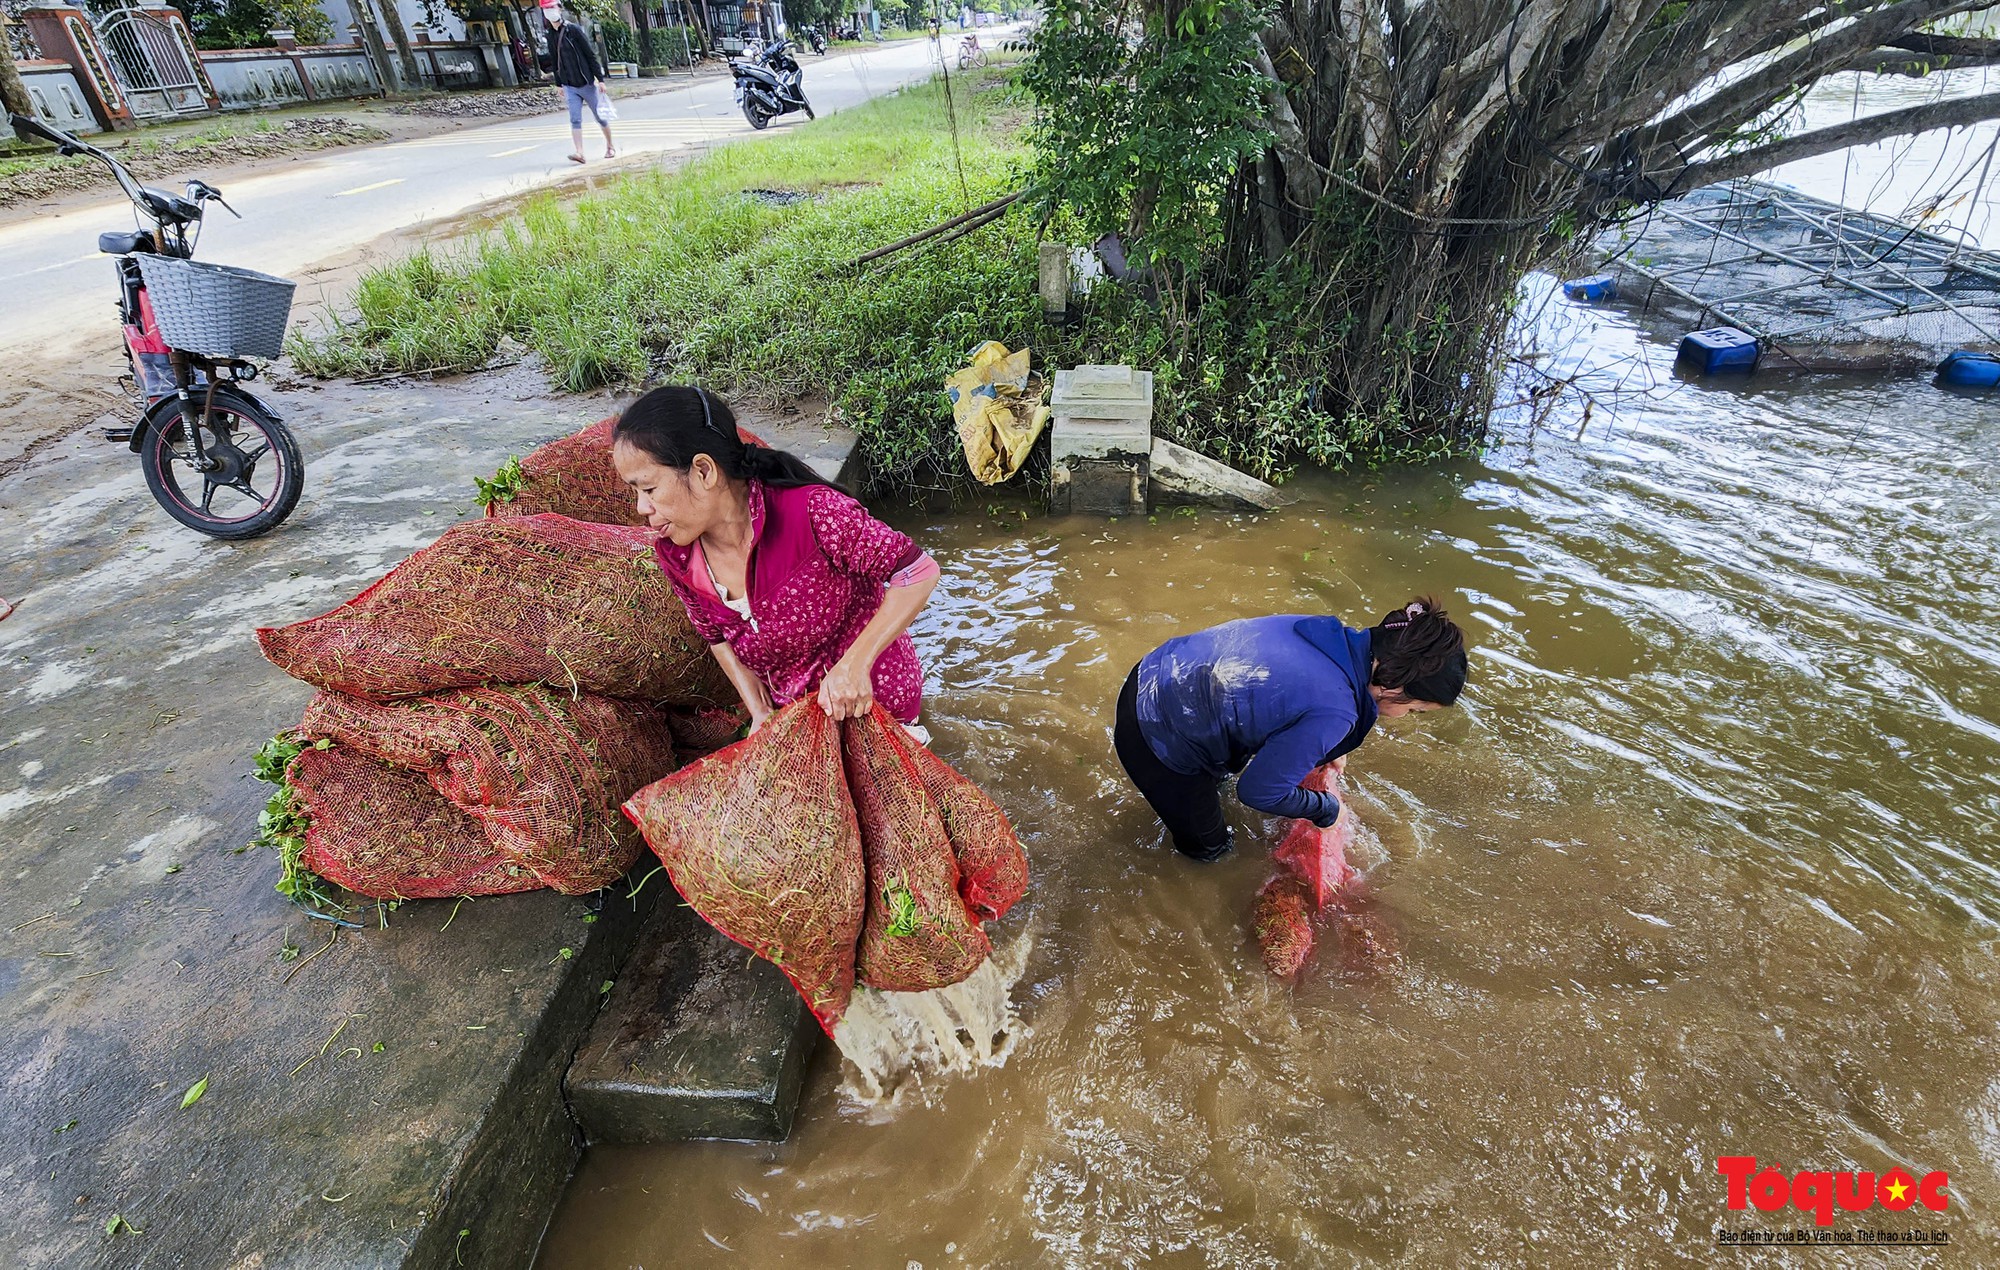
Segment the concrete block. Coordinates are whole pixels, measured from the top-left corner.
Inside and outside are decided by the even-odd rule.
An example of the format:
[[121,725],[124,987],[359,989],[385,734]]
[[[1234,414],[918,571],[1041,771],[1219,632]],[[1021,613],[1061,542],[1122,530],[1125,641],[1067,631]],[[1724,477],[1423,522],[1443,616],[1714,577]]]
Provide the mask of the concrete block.
[[1271,485],[1163,438],[1154,438],[1150,456],[1150,494],[1154,504],[1199,504],[1228,510],[1250,512],[1269,511],[1297,500]]
[[1066,313],[1070,284],[1070,263],[1068,250],[1060,243],[1042,242],[1038,249],[1038,280],[1043,312],[1050,317],[1057,317]]
[[1051,459],[1058,469],[1076,460],[1122,456],[1147,457],[1152,445],[1153,376],[1124,366],[1089,366],[1056,371],[1052,398]]
[[567,1086],[572,1114],[590,1142],[660,1143],[699,1138],[781,1141],[788,1135],[805,1068],[821,1032],[796,992],[775,967],[718,934],[684,905],[660,904],[570,1069]]
[[1153,409],[1153,374],[1126,366],[1085,366],[1056,372],[1051,406],[1059,418],[1065,413],[1082,419],[1143,421],[1149,425]]
[[1079,460],[1052,468],[1050,508],[1053,513],[1122,516],[1143,514],[1148,507],[1149,459],[1143,455],[1120,455],[1110,457]]

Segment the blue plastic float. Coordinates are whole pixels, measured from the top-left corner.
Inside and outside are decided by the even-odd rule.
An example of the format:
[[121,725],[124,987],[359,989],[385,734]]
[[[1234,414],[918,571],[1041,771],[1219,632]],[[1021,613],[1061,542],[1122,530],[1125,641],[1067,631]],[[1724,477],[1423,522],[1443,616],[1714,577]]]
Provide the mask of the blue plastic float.
[[1987,388],[2000,385],[2000,355],[1968,350],[1956,350],[1947,355],[1937,367],[1937,376],[1942,383],[1960,387]]
[[1593,304],[1617,298],[1618,288],[1615,276],[1609,273],[1601,273],[1563,282],[1562,289],[1565,297],[1573,301]]
[[1752,372],[1757,364],[1760,350],[1756,338],[1741,330],[1730,327],[1717,327],[1690,333],[1685,336],[1679,346],[1678,359],[1700,375]]

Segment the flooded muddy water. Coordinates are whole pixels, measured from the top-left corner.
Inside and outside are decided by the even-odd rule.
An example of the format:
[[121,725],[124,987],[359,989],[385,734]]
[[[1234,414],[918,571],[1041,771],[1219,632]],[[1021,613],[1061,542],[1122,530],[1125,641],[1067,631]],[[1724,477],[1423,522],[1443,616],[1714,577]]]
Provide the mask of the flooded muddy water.
[[[1948,1170],[1953,1207],[1926,1222],[1950,1232],[1950,1256],[1993,1257],[2000,1164],[1995,927],[2000,901],[2000,404],[1954,398],[1921,381],[1819,380],[1678,388],[1579,439],[1545,427],[1460,468],[1305,479],[1298,508],[1255,520],[1209,514],[1107,523],[980,514],[911,523],[947,575],[915,634],[929,665],[934,746],[1011,810],[1036,873],[1029,899],[1005,925],[1035,939],[1016,998],[1029,1029],[1004,1067],[938,1081],[888,1113],[844,1095],[836,1056],[824,1049],[788,1144],[591,1150],[546,1244],[542,1266],[1466,1263],[1692,1262],[1713,1257],[1716,1227],[1811,1227],[1809,1215],[1727,1212],[1717,1156],[1749,1153],[1787,1168]],[[1473,641],[1473,679],[1460,709],[1385,723],[1348,765],[1375,919],[1391,949],[1356,966],[1333,937],[1294,987],[1265,975],[1248,924],[1277,828],[1235,807],[1241,849],[1216,867],[1177,858],[1115,763],[1109,739],[1113,698],[1129,666],[1167,636],[1248,613],[1326,612],[1363,622],[1419,589],[1443,593]],[[1649,361],[1667,385],[1672,345],[1608,314],[1591,339]]]
[[[1676,383],[1669,368],[1678,331],[1610,311],[1579,319],[1591,354],[1637,366],[1656,389],[1633,409],[1511,429],[1486,458],[1451,468],[1301,479],[1297,508],[1254,520],[1209,514],[1110,523],[1019,517],[1007,508],[909,522],[947,575],[915,635],[931,674],[927,720],[940,753],[991,791],[1016,818],[1036,876],[1006,931],[1034,940],[1015,998],[1027,1028],[1004,1066],[936,1080],[890,1109],[853,1098],[830,1046],[822,1051],[788,1144],[592,1149],[543,1248],[542,1267],[1100,1265],[1793,1264],[1820,1251],[1717,1249],[1717,1229],[1814,1229],[1809,1213],[1728,1212],[1718,1156],[1753,1155],[1783,1169],[1948,1171],[1949,1210],[1837,1214],[1833,1229],[1942,1230],[1949,1247],[1852,1250],[1842,1264],[1995,1264],[2000,1221],[2000,401],[1958,398],[1917,379],[1761,379],[1731,386]],[[1232,804],[1240,850],[1213,867],[1176,857],[1112,757],[1111,705],[1130,665],[1167,636],[1250,613],[1332,613],[1362,624],[1419,590],[1442,594],[1473,643],[1473,677],[1460,709],[1385,723],[1348,764],[1370,901],[1368,950],[1334,930],[1295,986],[1266,975],[1248,925],[1278,827]]]

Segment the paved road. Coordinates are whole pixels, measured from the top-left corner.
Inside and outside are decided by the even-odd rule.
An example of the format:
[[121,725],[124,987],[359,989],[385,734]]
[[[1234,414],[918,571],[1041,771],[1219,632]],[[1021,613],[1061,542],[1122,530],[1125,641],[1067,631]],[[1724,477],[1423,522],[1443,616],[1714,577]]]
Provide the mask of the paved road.
[[[225,192],[244,220],[214,210],[206,224],[199,257],[296,277],[307,266],[368,242],[387,231],[423,224],[572,175],[566,122],[559,112],[384,145],[338,151],[270,173],[228,183]],[[120,197],[0,229],[0,359],[45,352],[51,340],[114,330],[110,268],[93,250],[99,232],[131,227],[129,208]],[[719,78],[623,102],[614,131],[621,154],[662,153],[755,136],[735,105],[731,80]],[[805,85],[817,111],[828,114],[927,77],[935,65],[929,43],[918,40],[856,55],[805,59]],[[762,135],[777,135],[804,122],[804,115],[788,115]],[[585,153],[602,154],[601,140],[590,127]]]

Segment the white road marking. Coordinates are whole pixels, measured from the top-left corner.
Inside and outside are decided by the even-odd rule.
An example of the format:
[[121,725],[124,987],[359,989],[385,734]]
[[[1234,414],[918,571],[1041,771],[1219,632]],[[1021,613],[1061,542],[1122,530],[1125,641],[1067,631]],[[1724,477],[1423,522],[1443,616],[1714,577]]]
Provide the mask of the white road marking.
[[403,183],[404,178],[394,178],[338,192],[330,196],[335,198],[349,196],[372,191]]
[[487,156],[491,158],[503,158],[523,153],[538,148],[538,145],[530,144],[495,153]]

